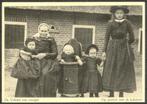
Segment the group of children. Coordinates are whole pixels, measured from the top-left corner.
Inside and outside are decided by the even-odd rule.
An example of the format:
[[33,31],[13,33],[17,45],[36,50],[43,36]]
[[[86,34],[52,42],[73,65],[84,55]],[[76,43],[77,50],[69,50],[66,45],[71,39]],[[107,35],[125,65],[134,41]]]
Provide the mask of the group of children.
[[[79,72],[78,70],[79,75],[77,76],[76,76],[78,81],[79,81],[78,85],[79,91],[80,94],[81,92],[81,97],[84,97],[84,93],[90,92],[90,97],[92,97],[94,93],[97,98],[99,95],[98,93],[102,91],[102,80],[101,75],[98,69],[97,65],[102,66],[104,62],[105,61],[99,58],[98,57],[98,47],[96,45],[92,44],[86,49],[85,54],[81,55],[82,51],[80,52],[79,53],[79,49],[82,50],[82,48],[79,42],[75,39],[71,39],[68,43],[64,45],[63,50],[63,52],[61,56],[61,62],[62,64],[66,63],[77,62],[79,66],[78,68]],[[78,51],[75,50],[78,49]],[[72,64],[71,66],[73,67]],[[71,43],[72,41],[72,45]],[[73,72],[72,74],[74,74]]]
[[[62,69],[60,66],[60,64],[64,65],[66,63],[77,62],[78,66],[78,75],[76,75],[78,82],[78,90],[80,94],[81,92],[81,97],[84,97],[84,93],[89,92],[89,96],[92,97],[95,95],[95,97],[98,97],[100,92],[104,90],[110,91],[110,97],[114,96],[114,91],[120,91],[120,96],[122,97],[124,92],[131,92],[136,90],[135,76],[132,57],[132,53],[131,49],[129,45],[134,41],[134,36],[132,28],[129,21],[125,18],[124,14],[129,12],[127,8],[114,6],[110,9],[113,15],[113,19],[108,25],[106,32],[104,47],[102,59],[98,58],[98,47],[94,44],[89,45],[86,50],[84,55],[82,52],[82,47],[80,43],[76,39],[72,39],[65,44],[63,48],[60,60],[56,60],[58,54],[57,47],[56,43],[53,37],[48,34],[49,30],[48,25],[44,23],[39,25],[38,29],[38,33],[31,38],[27,39],[25,43],[25,48],[20,51],[20,58],[14,68],[12,72],[12,76],[19,79],[17,85],[16,96],[29,96],[54,97],[56,96],[56,91],[60,89],[65,86],[59,86],[63,85],[65,79],[63,79],[63,74],[61,75],[60,73]],[[25,88],[21,88],[29,81],[30,81],[29,77],[34,79],[37,81],[31,81],[37,83],[33,87],[32,82],[28,84],[36,90],[30,89],[29,91]],[[104,67],[103,79],[102,81],[102,76],[99,71],[98,66],[104,66]],[[126,38],[129,32],[129,42]],[[23,95],[27,92],[27,93],[31,95]],[[62,90],[61,95],[65,93]],[[39,92],[39,95],[38,95],[34,92]],[[28,60],[30,64],[26,64]],[[73,79],[69,78],[69,82]],[[109,41],[110,37],[113,38]],[[105,57],[107,53],[107,58]],[[25,62],[21,60],[25,60]],[[37,85],[38,83],[39,81],[39,85]],[[104,64],[105,61],[105,65]]]

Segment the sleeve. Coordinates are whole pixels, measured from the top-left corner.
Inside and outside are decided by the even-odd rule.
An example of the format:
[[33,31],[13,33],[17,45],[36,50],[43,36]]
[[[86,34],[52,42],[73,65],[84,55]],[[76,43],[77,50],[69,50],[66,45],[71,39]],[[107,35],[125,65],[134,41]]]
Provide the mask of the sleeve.
[[100,65],[102,61],[100,58],[97,58],[97,64]]
[[32,53],[28,52],[29,51],[25,48],[21,49],[19,51],[19,57],[23,59],[29,58],[30,59],[31,54]]
[[129,42],[128,40],[129,44],[133,43],[135,39],[134,38],[134,34],[133,30],[132,25],[129,21],[127,21],[128,25],[128,29],[129,37]]
[[82,45],[83,44],[79,43],[79,48],[80,52],[79,53],[79,57],[82,57]]
[[82,56],[81,60],[85,65],[86,61],[86,56]]
[[109,22],[107,26],[106,33],[105,34],[104,45],[103,52],[106,52],[107,47],[110,37],[111,31],[112,25],[111,27],[111,22]]
[[49,58],[56,59],[58,54],[57,46],[56,42],[54,38],[52,38],[51,43],[51,47],[50,45],[51,51],[52,52],[47,53],[47,57]]
[[65,59],[66,56],[65,53],[62,53],[61,55],[61,59]]

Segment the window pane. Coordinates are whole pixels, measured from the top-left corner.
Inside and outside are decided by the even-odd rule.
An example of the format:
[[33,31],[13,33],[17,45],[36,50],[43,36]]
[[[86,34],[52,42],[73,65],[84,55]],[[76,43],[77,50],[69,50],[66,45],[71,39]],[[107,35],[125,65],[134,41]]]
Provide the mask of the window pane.
[[24,29],[25,27],[21,25],[5,25],[5,48],[19,48],[23,47],[24,39]]
[[91,43],[92,45],[92,41],[93,29],[87,28],[75,28],[75,38],[80,42],[81,42],[83,49],[84,51]]

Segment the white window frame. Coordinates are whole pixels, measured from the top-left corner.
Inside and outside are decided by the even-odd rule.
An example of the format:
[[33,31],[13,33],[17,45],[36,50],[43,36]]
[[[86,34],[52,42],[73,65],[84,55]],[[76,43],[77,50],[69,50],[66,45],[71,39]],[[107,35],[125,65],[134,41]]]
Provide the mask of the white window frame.
[[[27,22],[21,22],[9,21],[5,21],[4,24],[4,29],[5,29],[5,25],[17,25],[24,26],[24,44],[27,37]],[[4,30],[4,31],[5,31],[6,30]]]
[[[141,35],[142,28],[139,28],[139,32],[138,45],[138,51],[140,54],[140,47],[141,49],[140,45],[141,41],[140,43]],[[143,41],[143,40],[142,38],[142,43]],[[143,38],[143,36],[141,37]],[[143,43],[141,44],[143,45]]]
[[72,30],[72,38],[75,38],[75,28],[83,28],[92,29],[93,30],[92,39],[92,44],[95,44],[95,26],[93,25],[73,25]]

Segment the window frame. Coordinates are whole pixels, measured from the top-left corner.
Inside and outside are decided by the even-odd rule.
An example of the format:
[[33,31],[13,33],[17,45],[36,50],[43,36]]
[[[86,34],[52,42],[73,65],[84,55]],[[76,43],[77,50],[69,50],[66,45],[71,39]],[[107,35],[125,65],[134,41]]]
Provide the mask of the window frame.
[[[24,44],[25,46],[25,41],[27,37],[27,22],[23,22],[9,21],[4,21],[4,33],[5,35],[5,25],[17,25],[24,26]],[[4,35],[4,40],[5,40],[5,36]],[[5,47],[5,42],[4,45]]]
[[75,38],[75,28],[83,28],[92,29],[93,33],[92,31],[92,44],[95,44],[95,26],[93,25],[73,25],[72,28],[72,38]]

